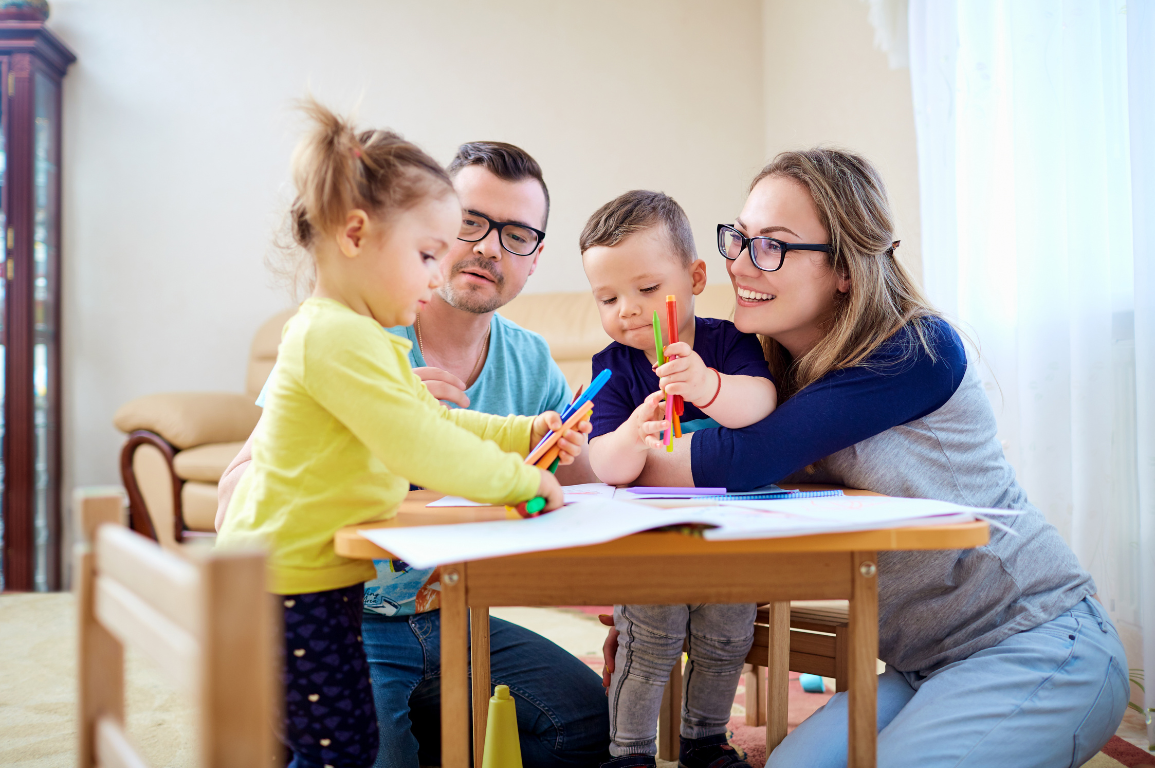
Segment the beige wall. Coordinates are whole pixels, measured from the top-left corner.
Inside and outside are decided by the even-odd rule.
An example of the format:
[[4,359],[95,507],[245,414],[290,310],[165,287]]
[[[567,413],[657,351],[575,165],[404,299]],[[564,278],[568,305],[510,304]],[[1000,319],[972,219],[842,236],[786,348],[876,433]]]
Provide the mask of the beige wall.
[[[272,285],[261,260],[286,199],[288,160],[298,130],[289,103],[307,89],[334,106],[348,106],[360,98],[363,124],[393,126],[446,162],[462,140],[499,139],[522,145],[543,164],[554,205],[543,263],[529,284],[532,291],[585,290],[576,243],[581,226],[594,208],[628,188],[647,187],[668,191],[688,208],[704,254],[711,253],[711,228],[739,208],[745,183],[764,158],[762,128],[758,120],[721,120],[715,107],[719,94],[734,89],[750,96],[751,114],[761,115],[760,1],[702,3],[695,0],[595,0],[578,3],[363,0],[170,3],[151,0],[53,0],[50,26],[79,55],[65,88],[64,339],[66,484],[116,482],[120,436],[110,425],[119,404],[144,393],[179,390],[241,390],[248,344],[257,325],[289,301]],[[720,258],[708,255],[713,279],[725,279]]]
[[[521,144],[542,162],[554,202],[544,259],[528,291],[585,290],[575,241],[585,219],[597,206],[629,187],[664,189],[686,206],[713,283],[726,278],[713,244],[713,226],[738,212],[749,180],[771,152],[827,140],[862,150],[879,163],[890,184],[903,222],[904,258],[917,254],[917,200],[913,129],[906,72],[891,72],[872,44],[865,6],[856,0],[809,2],[658,0],[595,0],[579,3],[364,0],[167,3],[150,0],[54,0],[50,27],[79,54],[65,85],[64,228],[65,485],[116,482],[120,436],[110,424],[118,405],[143,393],[187,390],[241,391],[249,339],[262,320],[289,303],[272,283],[261,261],[288,197],[288,159],[299,128],[289,104],[309,87],[320,99],[341,108],[361,99],[361,123],[393,126],[446,162],[461,140],[496,139]],[[724,95],[742,105],[738,114],[719,106]],[[763,40],[776,46],[763,61]]]
[[890,70],[885,53],[873,47],[874,32],[867,19],[868,5],[860,0],[763,0],[765,140],[768,157],[781,151],[825,144],[856,150],[874,163],[882,175],[897,216],[900,258],[921,284],[922,264],[916,136],[908,69]]

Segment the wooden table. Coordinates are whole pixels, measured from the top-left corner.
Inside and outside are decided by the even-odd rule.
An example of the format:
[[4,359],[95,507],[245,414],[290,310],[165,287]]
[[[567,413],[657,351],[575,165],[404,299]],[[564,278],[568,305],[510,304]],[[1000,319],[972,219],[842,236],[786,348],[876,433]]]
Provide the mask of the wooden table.
[[[849,768],[874,768],[876,761],[876,660],[878,653],[877,551],[961,549],[986,545],[990,533],[985,522],[972,523],[741,541],[710,541],[673,532],[640,533],[602,544],[445,565],[441,571],[441,663],[442,765],[446,768],[469,768],[469,642],[472,638],[474,766],[480,768],[490,688],[489,606],[524,606],[756,602],[771,604],[767,697],[767,754],[786,736],[790,600],[849,599]],[[503,507],[425,508],[442,494],[429,491],[411,492],[395,517],[387,522],[350,527],[336,533],[336,553],[354,559],[382,559],[392,555],[356,533],[359,529],[434,525],[506,519]],[[474,610],[471,635],[467,634],[470,608]],[[858,490],[847,494],[875,495]]]

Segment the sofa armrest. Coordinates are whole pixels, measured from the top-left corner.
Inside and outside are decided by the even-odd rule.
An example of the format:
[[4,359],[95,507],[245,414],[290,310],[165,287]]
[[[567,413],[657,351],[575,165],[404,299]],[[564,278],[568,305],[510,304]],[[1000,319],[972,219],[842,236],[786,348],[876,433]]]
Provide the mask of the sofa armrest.
[[254,404],[250,396],[232,393],[164,393],[140,397],[120,407],[114,417],[114,426],[124,433],[146,430],[157,434],[179,450],[210,443],[240,442],[247,440],[260,418],[262,409]]

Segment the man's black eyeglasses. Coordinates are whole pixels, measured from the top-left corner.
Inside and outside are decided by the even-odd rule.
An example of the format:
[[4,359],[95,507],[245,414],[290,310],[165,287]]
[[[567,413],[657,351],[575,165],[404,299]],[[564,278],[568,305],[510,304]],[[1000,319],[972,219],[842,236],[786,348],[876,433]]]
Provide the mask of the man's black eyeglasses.
[[767,272],[774,272],[781,268],[787,251],[795,250],[819,251],[833,253],[832,246],[824,244],[803,244],[789,243],[770,237],[747,237],[733,227],[721,223],[717,227],[718,249],[723,257],[731,261],[738,259],[744,249],[749,248],[752,262],[758,269]]
[[500,245],[507,251],[515,255],[526,256],[532,255],[544,240],[545,232],[517,222],[497,222],[485,215],[473,210],[468,210],[463,213],[462,225],[458,236],[459,240],[472,243],[484,240],[492,230],[497,229]]

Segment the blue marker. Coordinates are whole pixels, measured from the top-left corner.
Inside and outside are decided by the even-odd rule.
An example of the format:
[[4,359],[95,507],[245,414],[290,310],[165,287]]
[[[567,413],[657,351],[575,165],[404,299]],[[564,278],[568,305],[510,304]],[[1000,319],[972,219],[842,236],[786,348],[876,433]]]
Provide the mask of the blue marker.
[[[561,417],[563,423],[571,417],[575,412],[596,395],[609,379],[613,373],[610,369],[605,369],[597,376],[586,391],[577,399],[566,408]],[[542,439],[530,452],[532,454],[539,447],[547,441],[554,434],[551,430]]]

